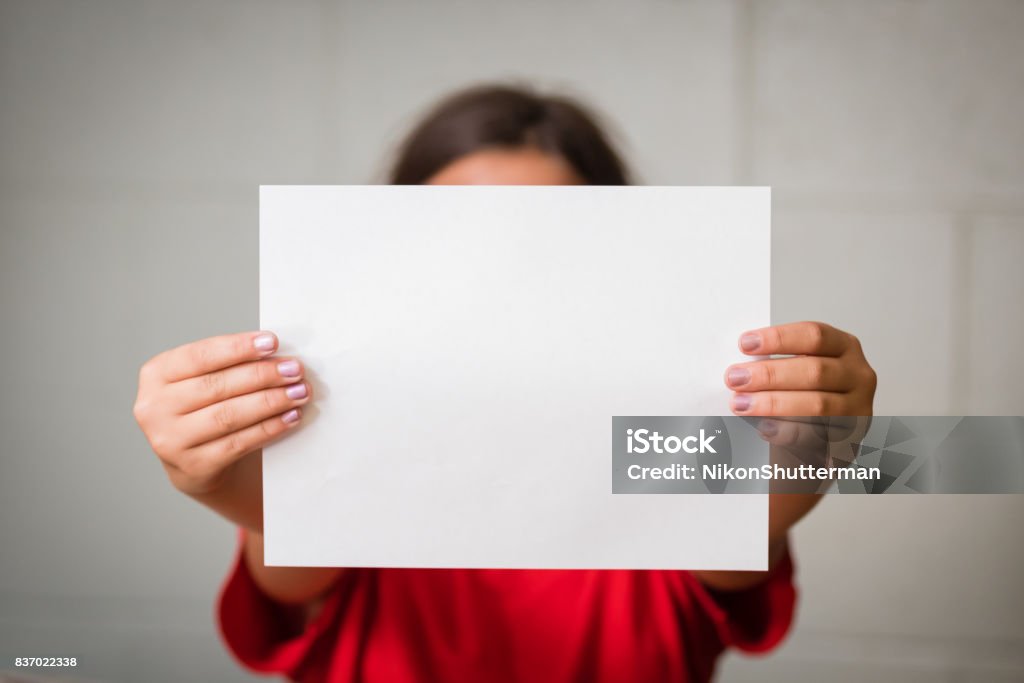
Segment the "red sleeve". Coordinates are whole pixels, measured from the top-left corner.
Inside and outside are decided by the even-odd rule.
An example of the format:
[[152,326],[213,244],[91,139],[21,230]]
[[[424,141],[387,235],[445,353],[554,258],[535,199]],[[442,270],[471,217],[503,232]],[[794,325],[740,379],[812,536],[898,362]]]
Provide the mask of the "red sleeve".
[[794,566],[788,551],[771,570],[764,581],[753,587],[739,591],[722,591],[711,589],[697,582],[697,599],[712,621],[723,644],[751,653],[762,653],[776,647],[786,635],[792,623],[796,601],[796,590],[793,582]]
[[294,680],[316,680],[325,678],[335,643],[335,632],[343,602],[343,591],[337,587],[328,593],[321,608],[312,618],[308,618],[304,609],[278,603],[267,596],[256,585],[241,553],[242,532],[239,536],[240,544],[234,565],[221,590],[216,613],[220,633],[228,648],[242,665],[256,672],[283,674]]

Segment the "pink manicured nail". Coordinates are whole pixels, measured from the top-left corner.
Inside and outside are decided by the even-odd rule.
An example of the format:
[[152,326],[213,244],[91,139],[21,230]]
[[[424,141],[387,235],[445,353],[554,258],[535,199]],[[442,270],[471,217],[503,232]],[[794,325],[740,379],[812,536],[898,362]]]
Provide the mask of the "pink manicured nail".
[[292,360],[282,362],[277,365],[277,369],[280,375],[284,377],[297,377],[302,373],[298,361]]
[[752,404],[752,400],[750,396],[743,394],[737,394],[732,400],[733,409],[740,412],[748,410]]
[[759,334],[755,333],[744,333],[740,339],[740,345],[742,350],[748,352],[755,350],[761,346],[761,338]]
[[282,416],[282,421],[287,424],[296,423],[300,418],[300,412],[298,409],[294,409],[289,411]]
[[303,383],[290,386],[286,388],[286,395],[289,399],[296,400],[304,398],[307,396],[307,386]]
[[276,339],[274,335],[270,333],[262,333],[253,339],[253,344],[254,348],[259,351],[264,353],[269,352],[274,350],[276,345]]
[[742,386],[750,382],[751,376],[750,371],[744,368],[733,368],[728,371],[727,376],[728,384],[735,387]]

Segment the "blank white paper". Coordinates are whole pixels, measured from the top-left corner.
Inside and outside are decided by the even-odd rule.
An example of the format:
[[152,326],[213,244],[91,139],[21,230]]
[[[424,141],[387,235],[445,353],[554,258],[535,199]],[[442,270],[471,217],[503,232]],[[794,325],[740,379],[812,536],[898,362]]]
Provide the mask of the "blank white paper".
[[265,186],[260,193],[260,327],[278,333],[284,353],[300,356],[312,377],[315,396],[298,431],[263,451],[265,558],[269,565],[506,568],[765,569],[767,565],[767,495],[612,495],[611,432],[613,415],[727,415],[729,394],[721,379],[727,365],[742,359],[735,343],[740,332],[770,323],[770,189],[715,187]]

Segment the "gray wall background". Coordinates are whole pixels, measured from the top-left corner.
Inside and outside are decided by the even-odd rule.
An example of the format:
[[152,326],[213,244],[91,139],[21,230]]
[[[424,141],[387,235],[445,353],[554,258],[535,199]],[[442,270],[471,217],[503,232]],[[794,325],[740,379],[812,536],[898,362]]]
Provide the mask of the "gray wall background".
[[[764,184],[774,186],[774,312],[776,320],[821,318],[858,333],[881,378],[875,411],[892,414],[1021,414],[1024,409],[1024,267],[1024,3],[1011,0],[945,1],[553,2],[118,1],[0,2],[0,365],[0,654],[79,654],[81,675],[99,680],[248,680],[221,648],[211,622],[211,601],[233,553],[233,529],[171,489],[130,417],[137,367],[150,355],[177,342],[257,326],[257,186],[262,183],[355,183],[379,180],[388,150],[424,106],[446,90],[482,79],[521,78],[580,94],[607,113],[644,182],[664,184]],[[1021,497],[945,497],[829,499],[794,532],[804,604],[788,644],[765,659],[727,658],[721,681],[1012,681],[1024,677],[1024,553]]]

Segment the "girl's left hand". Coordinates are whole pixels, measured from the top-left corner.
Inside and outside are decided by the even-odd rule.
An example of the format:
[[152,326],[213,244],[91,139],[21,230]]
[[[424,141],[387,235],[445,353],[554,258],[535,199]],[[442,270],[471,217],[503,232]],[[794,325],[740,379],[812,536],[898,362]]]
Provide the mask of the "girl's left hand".
[[798,322],[748,331],[741,335],[738,345],[744,354],[757,356],[788,355],[793,357],[752,361],[729,366],[725,374],[725,382],[735,393],[731,401],[731,411],[740,416],[870,416],[877,382],[876,374],[865,358],[859,341],[855,336],[820,322]]

